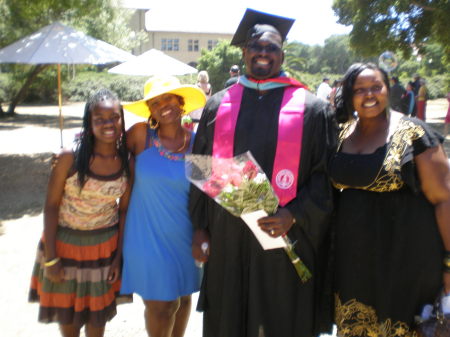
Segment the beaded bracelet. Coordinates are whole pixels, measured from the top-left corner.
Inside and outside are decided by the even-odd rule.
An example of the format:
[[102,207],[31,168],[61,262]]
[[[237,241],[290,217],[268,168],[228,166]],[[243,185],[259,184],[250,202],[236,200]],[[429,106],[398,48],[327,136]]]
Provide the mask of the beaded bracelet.
[[60,261],[60,259],[61,258],[57,257],[53,259],[44,263],[45,268],[46,267],[50,267],[54,265]]

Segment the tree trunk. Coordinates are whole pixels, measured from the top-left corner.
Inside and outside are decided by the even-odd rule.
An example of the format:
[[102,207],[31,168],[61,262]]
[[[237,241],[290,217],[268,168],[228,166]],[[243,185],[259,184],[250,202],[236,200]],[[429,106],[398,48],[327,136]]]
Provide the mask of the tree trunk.
[[34,68],[29,74],[27,79],[21,88],[12,100],[9,105],[7,112],[9,114],[14,114],[17,104],[21,102],[24,98],[26,94],[28,89],[38,74],[50,65],[48,64],[39,64],[34,67]]

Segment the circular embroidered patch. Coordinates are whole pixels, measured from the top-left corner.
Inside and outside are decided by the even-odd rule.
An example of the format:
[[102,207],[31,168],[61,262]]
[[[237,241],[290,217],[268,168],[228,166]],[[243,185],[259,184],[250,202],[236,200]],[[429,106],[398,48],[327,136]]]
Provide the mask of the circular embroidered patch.
[[291,187],[294,181],[294,177],[293,172],[287,169],[283,169],[278,172],[276,176],[276,182],[277,186],[281,189],[287,189]]

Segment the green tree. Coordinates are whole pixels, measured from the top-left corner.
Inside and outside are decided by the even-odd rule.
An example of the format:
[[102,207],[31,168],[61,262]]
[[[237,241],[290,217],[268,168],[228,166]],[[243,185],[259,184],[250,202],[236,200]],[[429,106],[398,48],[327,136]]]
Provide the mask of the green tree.
[[383,50],[400,50],[406,56],[410,56],[415,48],[422,52],[426,45],[431,41],[438,43],[443,47],[447,58],[447,62],[450,62],[450,32],[448,24],[450,9],[450,0],[373,0],[369,1],[355,0],[333,0],[333,10],[339,18],[338,22],[345,25],[354,25],[350,35],[350,44],[365,56],[379,55]]
[[[101,39],[118,47],[129,50],[144,39],[144,31],[134,35],[128,27],[127,23],[132,13],[113,5],[113,0],[41,0],[37,1],[31,0],[1,0],[0,5],[0,44],[0,49],[27,35],[53,22],[58,21],[80,30],[96,38]],[[48,65],[27,66],[23,65],[11,65],[6,68],[12,73],[12,83],[22,83],[11,98],[7,113],[14,113],[16,105],[24,99],[30,86],[37,77],[49,67]],[[0,106],[0,116],[4,113]]]
[[284,62],[283,69],[289,73],[302,72],[306,71],[308,66],[308,62],[310,54],[309,51],[309,46],[298,42],[289,42],[284,48],[285,57]]
[[241,50],[238,48],[230,45],[230,41],[222,40],[210,51],[202,50],[198,63],[197,68],[200,71],[205,69],[208,73],[213,92],[216,92],[222,90],[226,81],[229,77],[229,69],[234,64],[240,65],[242,70]]
[[351,64],[361,60],[356,54],[350,47],[349,39],[348,35],[334,35],[326,39],[321,54],[319,58],[319,63],[324,67],[328,67],[332,73],[340,74],[345,72]]
[[450,61],[446,65],[443,61],[445,58],[444,52],[444,48],[440,45],[436,43],[430,43],[425,46],[423,54],[422,53],[420,61],[421,65],[421,69],[420,72],[425,76],[430,76],[438,74],[446,74],[444,73],[450,74]]

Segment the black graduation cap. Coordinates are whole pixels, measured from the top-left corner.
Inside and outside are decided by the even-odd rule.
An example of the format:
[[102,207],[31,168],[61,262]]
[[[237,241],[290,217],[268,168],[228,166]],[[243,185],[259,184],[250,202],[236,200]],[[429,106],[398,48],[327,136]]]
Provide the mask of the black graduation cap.
[[241,21],[235,33],[231,42],[231,45],[239,46],[243,46],[247,40],[248,31],[252,28],[257,24],[265,24],[270,25],[276,28],[279,32],[281,36],[283,41],[284,41],[295,20],[290,18],[284,17],[262,12],[247,8]]

